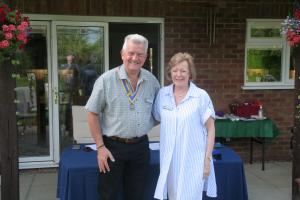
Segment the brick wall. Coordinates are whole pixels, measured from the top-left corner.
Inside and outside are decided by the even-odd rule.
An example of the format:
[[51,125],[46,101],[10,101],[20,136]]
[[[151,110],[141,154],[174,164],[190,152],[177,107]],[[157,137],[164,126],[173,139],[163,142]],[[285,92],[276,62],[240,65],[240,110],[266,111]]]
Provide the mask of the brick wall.
[[[281,134],[268,145],[269,150],[266,154],[267,160],[287,160],[291,159],[291,153],[289,143],[291,135],[290,130],[293,125],[294,99],[294,90],[245,90],[241,89],[244,81],[244,58],[246,27],[246,18],[285,18],[290,6],[284,1],[227,1],[214,1],[214,5],[204,4],[200,1],[178,1],[165,8],[165,29],[166,37],[165,41],[166,53],[166,62],[173,53],[180,51],[186,51],[192,53],[195,59],[198,75],[197,84],[208,91],[212,98],[215,105],[215,110],[229,111],[228,105],[236,99],[240,101],[259,99],[263,104],[266,115],[275,121],[280,130]],[[248,160],[249,154],[249,139],[231,139],[227,144],[235,149],[241,156],[244,160]],[[216,12],[216,20],[215,43],[211,45],[207,31],[207,13],[212,6]],[[254,149],[254,156],[255,160],[260,159],[261,153],[261,148],[259,144],[255,144]]]
[[[191,53],[195,58],[195,62],[198,74],[197,85],[208,91],[214,103],[216,110],[229,111],[228,106],[233,100],[237,99],[241,101],[255,99],[261,100],[264,105],[264,110],[268,117],[274,120],[280,130],[281,134],[275,139],[271,143],[268,147],[267,156],[267,160],[287,160],[291,159],[291,153],[289,147],[289,142],[291,135],[290,130],[293,125],[294,99],[294,90],[244,90],[240,88],[243,86],[244,68],[244,55],[246,28],[246,18],[277,18],[281,19],[285,18],[291,6],[290,1],[282,0],[217,0],[213,1],[203,0],[175,0],[171,1],[155,0],[104,0],[100,1],[96,0],[39,0],[33,1],[27,0],[21,1],[13,0],[9,2],[16,4],[28,13],[83,15],[114,16],[149,17],[163,17],[165,20],[165,59],[166,63],[173,54],[180,51],[185,51]],[[249,143],[247,139],[233,139],[227,144],[235,149],[241,155],[243,159],[248,159],[248,153]],[[210,38],[207,32],[207,15],[212,8],[216,13],[215,43],[210,45]],[[256,145],[254,155],[256,160],[260,158],[260,147]]]

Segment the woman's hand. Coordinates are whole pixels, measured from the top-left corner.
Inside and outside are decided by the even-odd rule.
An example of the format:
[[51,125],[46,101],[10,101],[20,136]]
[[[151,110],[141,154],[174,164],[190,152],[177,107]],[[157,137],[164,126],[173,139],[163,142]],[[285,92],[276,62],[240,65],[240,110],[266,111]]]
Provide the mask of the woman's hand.
[[207,178],[209,176],[210,172],[210,159],[207,157],[205,157],[204,161],[204,165],[203,178]]
[[98,166],[100,170],[100,173],[105,173],[110,171],[110,170],[107,160],[110,159],[113,163],[115,160],[110,151],[104,146],[98,149],[97,161],[98,159]]

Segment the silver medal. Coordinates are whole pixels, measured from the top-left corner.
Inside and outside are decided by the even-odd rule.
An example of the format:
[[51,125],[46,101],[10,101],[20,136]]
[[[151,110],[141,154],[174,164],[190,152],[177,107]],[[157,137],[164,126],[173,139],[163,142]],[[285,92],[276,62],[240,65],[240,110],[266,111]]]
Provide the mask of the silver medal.
[[130,106],[130,110],[135,110],[135,105],[132,103],[131,102],[129,108]]

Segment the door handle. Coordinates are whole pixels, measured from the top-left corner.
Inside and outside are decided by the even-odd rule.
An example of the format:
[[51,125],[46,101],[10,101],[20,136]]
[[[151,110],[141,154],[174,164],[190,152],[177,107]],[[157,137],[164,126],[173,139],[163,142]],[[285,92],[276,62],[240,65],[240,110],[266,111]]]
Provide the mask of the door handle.
[[58,94],[58,89],[56,86],[53,91],[54,97],[54,103],[57,104],[58,104],[59,95]]

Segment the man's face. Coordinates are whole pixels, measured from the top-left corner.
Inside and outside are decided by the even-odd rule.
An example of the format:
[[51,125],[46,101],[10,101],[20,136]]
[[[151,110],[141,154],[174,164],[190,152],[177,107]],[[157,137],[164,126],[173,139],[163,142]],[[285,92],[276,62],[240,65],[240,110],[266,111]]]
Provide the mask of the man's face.
[[135,43],[131,41],[128,41],[126,49],[121,51],[121,57],[123,61],[123,63],[127,72],[130,72],[139,71],[143,65],[145,61],[147,56],[145,52],[144,45],[141,43]]
[[67,55],[67,61],[68,63],[72,63],[74,58],[74,56],[72,55]]

